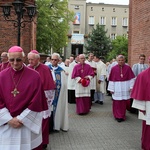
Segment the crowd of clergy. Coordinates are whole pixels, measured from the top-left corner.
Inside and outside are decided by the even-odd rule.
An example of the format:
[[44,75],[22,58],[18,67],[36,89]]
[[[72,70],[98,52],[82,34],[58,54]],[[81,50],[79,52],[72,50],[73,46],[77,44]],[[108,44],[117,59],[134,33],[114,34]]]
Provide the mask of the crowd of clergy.
[[150,97],[149,92],[150,82],[149,78],[150,70],[149,65],[145,63],[146,57],[143,53],[139,55],[139,61],[131,67],[126,62],[124,55],[119,55],[110,62],[104,63],[103,57],[89,53],[88,55],[80,54],[76,56],[72,55],[68,58],[64,62],[58,53],[54,53],[43,63],[40,59],[40,53],[36,50],[32,50],[26,55],[28,62],[26,65],[24,50],[18,46],[13,46],[8,51],[1,54],[0,73],[0,149],[7,150],[42,150],[47,149],[47,145],[49,144],[49,133],[53,132],[57,132],[61,130],[66,132],[69,130],[68,107],[68,103],[72,104],[76,104],[76,114],[81,115],[86,115],[89,113],[93,103],[101,105],[105,104],[105,96],[106,94],[112,97],[112,112],[114,119],[120,123],[126,120],[126,110],[136,113],[139,112],[139,119],[143,119],[142,130],[141,146],[143,150],[150,150],[150,141],[149,137],[150,133]]

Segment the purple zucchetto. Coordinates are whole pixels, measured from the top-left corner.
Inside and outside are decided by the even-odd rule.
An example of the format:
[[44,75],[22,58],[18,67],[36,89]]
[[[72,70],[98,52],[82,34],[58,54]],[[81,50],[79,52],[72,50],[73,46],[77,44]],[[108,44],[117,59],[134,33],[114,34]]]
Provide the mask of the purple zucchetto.
[[23,52],[23,49],[19,46],[12,46],[8,51],[8,53],[19,52]]
[[36,50],[31,50],[30,53],[38,54],[40,53]]

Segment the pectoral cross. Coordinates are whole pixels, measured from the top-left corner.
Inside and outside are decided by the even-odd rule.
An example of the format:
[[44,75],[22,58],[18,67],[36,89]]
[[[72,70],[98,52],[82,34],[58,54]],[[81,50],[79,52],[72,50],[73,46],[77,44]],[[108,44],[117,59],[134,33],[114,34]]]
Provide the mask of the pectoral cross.
[[123,78],[123,74],[121,74],[121,78]]
[[19,90],[18,92],[16,88],[11,92],[14,96],[15,98],[18,93],[19,95]]
[[121,68],[121,74],[120,75],[122,79],[123,77],[122,66],[121,66],[120,70]]
[[82,74],[84,69],[83,68],[83,64],[82,67],[81,72]]

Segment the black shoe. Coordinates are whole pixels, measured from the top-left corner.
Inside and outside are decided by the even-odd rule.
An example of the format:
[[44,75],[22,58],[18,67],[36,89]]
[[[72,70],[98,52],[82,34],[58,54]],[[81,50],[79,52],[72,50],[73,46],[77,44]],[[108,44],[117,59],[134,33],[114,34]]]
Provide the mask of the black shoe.
[[85,113],[80,113],[77,115],[83,116],[84,114]]
[[100,101],[99,104],[102,105],[103,105],[103,101]]
[[99,103],[99,101],[95,101],[95,103]]
[[43,147],[43,150],[46,150],[47,148],[47,144],[45,144],[41,147]]
[[124,119],[120,118],[116,118],[117,121],[120,122],[124,121]]

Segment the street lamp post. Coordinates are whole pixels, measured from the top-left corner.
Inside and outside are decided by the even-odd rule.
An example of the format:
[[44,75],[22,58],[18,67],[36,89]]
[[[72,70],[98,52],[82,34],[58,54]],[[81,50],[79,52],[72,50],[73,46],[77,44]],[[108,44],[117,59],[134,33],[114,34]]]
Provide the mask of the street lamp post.
[[101,52],[100,53],[102,57],[103,53],[104,45],[102,44],[100,44],[99,48],[100,46],[100,50]]
[[[17,27],[18,32],[17,39],[18,46],[20,46],[20,42],[21,28],[24,28],[25,26],[25,24],[23,23],[28,22],[32,22],[36,12],[36,6],[34,5],[26,5],[24,1],[25,0],[19,1],[21,0],[14,0],[16,1],[12,2],[12,5],[8,4],[2,5],[0,7],[2,7],[3,11],[3,14],[6,21],[10,21],[14,22],[14,26]],[[16,20],[9,18],[11,14],[11,10],[12,6],[14,8],[16,16],[17,16]],[[28,20],[24,20],[24,16],[26,11],[27,13],[29,18]]]

